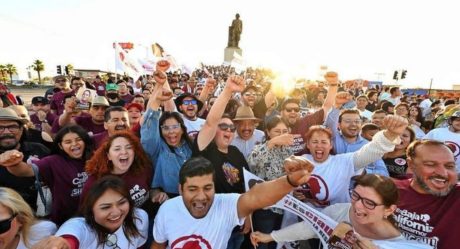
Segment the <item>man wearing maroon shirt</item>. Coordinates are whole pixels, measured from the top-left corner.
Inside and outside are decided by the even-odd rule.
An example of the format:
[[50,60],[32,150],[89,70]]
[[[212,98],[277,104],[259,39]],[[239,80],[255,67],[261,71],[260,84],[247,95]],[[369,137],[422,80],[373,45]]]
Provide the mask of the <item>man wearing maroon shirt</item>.
[[125,130],[130,130],[130,126],[128,112],[124,107],[116,106],[112,106],[107,109],[104,114],[104,125],[105,131],[97,134],[92,137],[93,143],[95,146],[97,149],[107,138],[113,134],[118,131]]
[[460,231],[460,223],[458,219],[458,210],[460,210],[460,185],[456,183],[458,181],[455,162],[453,154],[449,147],[441,142],[433,140],[414,141],[407,149],[407,162],[415,177],[411,179],[396,181],[399,190],[400,200],[397,209],[395,213],[395,217],[402,233],[406,238],[423,242],[432,246],[437,249],[457,248]]
[[50,101],[50,106],[51,112],[57,115],[61,115],[63,113],[64,109],[64,100],[66,96],[71,95],[75,95],[75,91],[74,91],[70,88],[70,84],[68,79],[64,76],[63,75],[59,75],[52,78],[55,83],[56,88],[60,89],[60,91],[55,93]]

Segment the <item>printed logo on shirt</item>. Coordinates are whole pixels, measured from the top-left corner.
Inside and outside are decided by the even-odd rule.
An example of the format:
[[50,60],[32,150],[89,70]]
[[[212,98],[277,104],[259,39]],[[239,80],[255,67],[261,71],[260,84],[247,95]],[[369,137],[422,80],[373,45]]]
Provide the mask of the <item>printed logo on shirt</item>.
[[401,166],[406,165],[406,160],[402,158],[396,158],[394,161],[396,164]]
[[186,236],[180,237],[174,241],[171,245],[171,249],[212,249],[212,248],[209,242],[201,236],[197,235],[188,235],[190,236]]
[[239,182],[240,182],[239,174],[240,172],[238,169],[229,163],[227,162],[226,162],[222,165],[222,169],[226,179],[229,184],[233,186],[235,184]]
[[329,198],[329,192],[328,187],[326,183],[322,177],[318,175],[312,174],[309,180],[306,184],[301,185],[302,189],[301,190],[309,202],[313,204],[314,206],[319,207],[325,207],[330,205]]
[[409,240],[415,240],[432,246],[436,248],[439,241],[439,238],[435,236],[433,237],[426,236],[433,231],[434,227],[429,224],[431,218],[429,214],[420,214],[403,209],[397,208],[395,214],[395,218],[403,235]]
[[445,143],[451,150],[455,158],[456,160],[460,154],[460,146],[456,143],[452,141],[445,141]]
[[294,155],[304,150],[305,148],[305,144],[304,140],[302,136],[298,134],[294,134],[294,141],[292,147],[291,145],[291,149]]
[[147,193],[146,189],[142,188],[140,188],[140,186],[136,184],[136,185],[133,186],[129,191],[131,198],[134,202],[136,207],[139,207],[146,201],[147,197],[146,193]]
[[82,189],[84,184],[88,178],[88,176],[86,172],[81,172],[77,174],[77,177],[72,180],[72,184],[74,185],[74,189],[72,189],[71,193],[71,197],[77,197],[81,195]]
[[195,140],[196,136],[197,138],[198,132],[199,131],[191,131],[187,133],[189,134],[188,135],[192,141]]

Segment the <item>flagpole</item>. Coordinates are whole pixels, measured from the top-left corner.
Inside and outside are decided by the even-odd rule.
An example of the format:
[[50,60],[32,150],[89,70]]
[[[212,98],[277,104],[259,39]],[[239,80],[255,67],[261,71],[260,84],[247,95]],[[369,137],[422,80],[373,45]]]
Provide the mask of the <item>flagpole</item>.
[[118,45],[116,41],[115,40],[114,47],[114,66],[115,78],[115,82],[112,83],[116,83],[117,81],[117,48],[116,50],[117,45]]

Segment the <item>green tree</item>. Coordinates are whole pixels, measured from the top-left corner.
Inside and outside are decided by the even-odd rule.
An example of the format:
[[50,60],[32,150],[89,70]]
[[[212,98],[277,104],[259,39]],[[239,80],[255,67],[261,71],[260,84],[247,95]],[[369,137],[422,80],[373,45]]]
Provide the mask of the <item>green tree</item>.
[[12,64],[6,64],[6,71],[10,78],[10,84],[13,84],[13,81],[12,76],[15,74],[17,74],[17,68]]
[[74,66],[72,64],[68,64],[67,66],[66,64],[67,71],[68,69],[68,74],[71,75],[74,69]]
[[34,61],[32,65],[31,65],[34,71],[37,71],[39,82],[40,85],[41,83],[41,77],[40,72],[45,70],[45,66],[44,66],[43,62],[37,59],[37,60]]
[[1,64],[0,65],[0,81],[3,81],[1,82],[6,83],[6,66]]

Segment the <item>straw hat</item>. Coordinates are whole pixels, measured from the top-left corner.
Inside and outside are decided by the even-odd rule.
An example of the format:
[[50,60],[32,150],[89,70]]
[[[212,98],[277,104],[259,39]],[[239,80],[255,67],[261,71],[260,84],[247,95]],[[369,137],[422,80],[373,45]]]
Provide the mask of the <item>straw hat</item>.
[[19,117],[15,111],[10,108],[0,108],[0,120],[9,121],[16,121],[22,123],[20,124],[25,124],[26,122],[27,121]]
[[235,117],[233,120],[233,121],[252,120],[259,122],[262,120],[260,119],[255,117],[253,112],[251,108],[248,106],[240,106],[237,110]]

